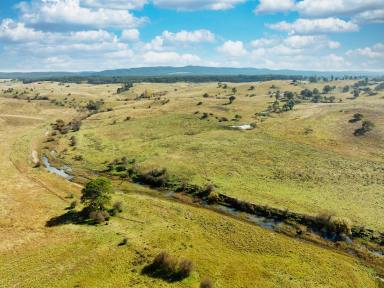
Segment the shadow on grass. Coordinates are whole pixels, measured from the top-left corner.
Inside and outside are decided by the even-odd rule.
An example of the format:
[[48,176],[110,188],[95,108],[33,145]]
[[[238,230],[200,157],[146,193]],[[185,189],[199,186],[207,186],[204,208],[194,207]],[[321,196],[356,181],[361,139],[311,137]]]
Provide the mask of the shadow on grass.
[[78,211],[70,210],[62,215],[54,217],[50,219],[46,222],[46,227],[52,227],[69,224],[90,224],[90,221],[83,215],[86,215],[84,211]]
[[170,271],[164,271],[163,269],[159,269],[154,263],[151,263],[143,268],[141,273],[144,275],[151,276],[149,277],[161,279],[171,283],[179,281],[183,279],[178,273],[174,273]]

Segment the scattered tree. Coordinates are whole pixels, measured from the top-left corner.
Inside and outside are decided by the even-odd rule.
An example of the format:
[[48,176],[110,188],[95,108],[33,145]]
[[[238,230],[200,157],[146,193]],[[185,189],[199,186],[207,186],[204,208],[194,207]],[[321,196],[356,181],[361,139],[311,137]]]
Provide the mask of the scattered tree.
[[108,205],[111,199],[111,195],[114,191],[110,180],[104,177],[100,177],[88,182],[82,191],[81,202],[91,211],[101,211],[105,210],[105,206]]
[[232,104],[236,99],[237,98],[233,95],[229,97],[229,104]]

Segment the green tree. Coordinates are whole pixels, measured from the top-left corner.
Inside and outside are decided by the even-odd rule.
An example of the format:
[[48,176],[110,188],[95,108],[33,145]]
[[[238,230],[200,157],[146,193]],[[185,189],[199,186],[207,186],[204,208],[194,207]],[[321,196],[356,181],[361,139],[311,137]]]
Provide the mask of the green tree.
[[326,94],[330,92],[331,90],[332,92],[332,88],[334,88],[329,85],[325,85],[323,88],[323,93]]
[[232,104],[236,99],[236,97],[232,95],[232,96],[229,97],[229,104]]
[[111,194],[114,193],[111,181],[108,178],[100,177],[88,182],[82,191],[81,202],[92,211],[101,211],[105,209],[105,206],[109,204],[111,199]]
[[289,99],[287,103],[288,108],[291,110],[294,108],[295,104],[294,100],[293,99]]

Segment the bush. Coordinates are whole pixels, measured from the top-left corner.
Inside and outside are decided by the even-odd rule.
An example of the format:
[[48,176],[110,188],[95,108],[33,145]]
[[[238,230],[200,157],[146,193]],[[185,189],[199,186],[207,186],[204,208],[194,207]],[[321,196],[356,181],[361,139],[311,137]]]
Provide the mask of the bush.
[[76,155],[72,158],[76,161],[82,161],[83,160],[83,156],[81,155]]
[[138,175],[136,180],[145,184],[155,187],[161,187],[165,185],[169,180],[169,176],[166,169],[164,168],[156,168],[146,172],[139,175]]
[[179,261],[177,259],[166,252],[161,252],[156,256],[154,260],[151,264],[144,268],[143,272],[150,275],[171,281],[176,281],[181,280],[188,277],[193,270],[193,263],[189,260],[186,259]]
[[211,191],[208,196],[207,199],[210,204],[213,204],[218,202],[219,200],[219,194],[217,192],[213,191]]
[[200,284],[200,288],[213,288],[213,284],[211,280],[208,278],[206,278],[202,280]]
[[128,239],[129,238],[125,237],[123,239],[119,244],[119,246],[123,246],[128,244]]
[[71,202],[69,208],[70,209],[72,210],[76,208],[78,204],[78,202],[79,201],[75,200]]
[[180,261],[178,269],[178,276],[182,279],[187,278],[193,270],[193,265],[192,261],[191,261],[187,259],[184,259]]
[[72,146],[73,147],[77,145],[77,140],[75,136],[71,136],[70,139],[70,146]]
[[156,256],[153,262],[153,268],[157,269],[159,273],[160,272],[164,273],[164,275],[168,275],[173,274],[178,271],[177,270],[177,259],[173,257],[166,252],[162,252]]
[[362,120],[364,116],[362,116],[364,115],[360,113],[356,113],[352,116],[354,117],[348,121],[351,123],[354,123]]
[[118,201],[114,203],[113,206],[112,210],[110,212],[112,217],[113,216],[114,216],[118,214],[119,213],[123,212],[123,206],[122,202]]
[[100,224],[108,220],[109,220],[109,214],[105,211],[91,211],[89,215],[89,219],[93,221],[96,224]]
[[331,217],[330,222],[332,226],[333,231],[338,235],[344,234],[349,235],[351,235],[352,224],[351,222],[348,218],[338,217]]

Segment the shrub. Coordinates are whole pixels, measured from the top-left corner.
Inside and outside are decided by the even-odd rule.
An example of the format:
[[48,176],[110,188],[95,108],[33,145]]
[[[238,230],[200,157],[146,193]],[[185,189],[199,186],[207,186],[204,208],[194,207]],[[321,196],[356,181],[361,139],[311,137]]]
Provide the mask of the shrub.
[[128,239],[129,238],[125,237],[123,239],[119,244],[119,246],[123,246],[128,244]]
[[364,115],[360,113],[356,113],[352,116],[354,117],[348,121],[351,123],[354,123],[362,120],[364,116],[362,116]]
[[177,260],[166,252],[162,252],[156,256],[153,262],[153,268],[157,269],[158,272],[164,273],[164,275],[169,275],[173,274],[178,271],[177,270]]
[[71,136],[70,139],[70,146],[72,146],[73,147],[77,145],[77,140],[75,136]]
[[110,212],[112,216],[114,216],[118,214],[119,213],[123,212],[123,206],[122,202],[118,201],[114,203],[113,206],[112,210]]
[[89,218],[96,224],[100,224],[104,222],[109,219],[109,214],[105,211],[91,211],[89,215]]
[[345,234],[347,235],[351,235],[352,224],[350,220],[348,218],[338,217],[331,217],[330,222],[332,226],[332,228],[337,235]]
[[209,114],[204,112],[202,116],[200,118],[201,120],[209,118]]
[[190,260],[186,259],[179,261],[177,259],[166,252],[161,252],[156,256],[154,260],[151,264],[144,268],[143,272],[151,275],[157,277],[170,281],[174,281],[181,280],[189,276],[193,269],[193,264]]
[[71,202],[69,208],[70,209],[72,210],[76,208],[78,204],[78,202],[79,201],[75,200]]
[[200,288],[213,288],[213,284],[211,280],[208,278],[206,278],[202,280],[200,284]]
[[145,184],[155,187],[161,187],[165,185],[169,180],[169,176],[166,169],[164,168],[156,168],[147,172],[137,175],[136,180]]
[[81,155],[76,155],[72,158],[76,161],[82,161],[83,160],[83,156]]
[[209,193],[207,199],[210,204],[217,203],[219,200],[219,194],[217,192],[213,191]]
[[184,259],[180,261],[178,269],[178,276],[182,279],[187,278],[193,270],[193,265],[192,261],[191,261],[187,259]]

